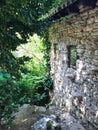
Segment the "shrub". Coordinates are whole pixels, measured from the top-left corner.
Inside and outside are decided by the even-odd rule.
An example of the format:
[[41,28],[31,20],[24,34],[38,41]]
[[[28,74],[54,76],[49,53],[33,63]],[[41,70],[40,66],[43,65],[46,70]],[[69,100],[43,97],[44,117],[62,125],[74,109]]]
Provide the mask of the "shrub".
[[0,72],[0,124],[2,124],[2,122],[6,122],[9,127],[14,117],[12,115],[13,112],[16,111],[18,106],[17,105],[17,94],[18,90],[16,86],[14,86],[14,83],[11,77],[8,73],[4,72]]
[[17,86],[19,86],[20,92],[20,97],[21,101],[20,99],[20,104],[23,103],[28,103],[38,105],[44,105],[48,103],[49,103],[50,100],[49,95],[49,89],[53,88],[52,87],[52,81],[50,77],[48,76],[38,76],[40,77],[36,76],[33,76],[29,74],[30,75],[23,76],[23,78],[21,78],[21,80],[17,82]]

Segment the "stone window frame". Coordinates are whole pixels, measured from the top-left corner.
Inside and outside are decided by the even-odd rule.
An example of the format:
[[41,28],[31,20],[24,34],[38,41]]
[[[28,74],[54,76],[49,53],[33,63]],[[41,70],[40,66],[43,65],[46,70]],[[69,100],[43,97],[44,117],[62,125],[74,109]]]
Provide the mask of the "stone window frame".
[[[75,45],[69,45],[67,46],[68,56],[68,63],[67,63],[69,68],[77,69],[76,68],[76,62],[78,58],[77,50],[77,46]],[[72,58],[72,52],[73,54],[74,52],[74,56]],[[73,52],[72,51],[72,50],[76,50]],[[76,59],[75,60],[75,61],[72,60]]]

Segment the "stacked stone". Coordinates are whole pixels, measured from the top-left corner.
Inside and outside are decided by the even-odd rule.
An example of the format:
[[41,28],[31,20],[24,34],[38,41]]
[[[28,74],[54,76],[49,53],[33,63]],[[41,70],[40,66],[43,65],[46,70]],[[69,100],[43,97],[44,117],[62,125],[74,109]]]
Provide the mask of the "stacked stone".
[[[91,129],[93,130],[94,127],[94,130],[98,128],[98,0],[96,3],[96,7],[93,9],[88,8],[84,9],[82,8],[84,7],[80,7],[80,15],[78,14],[71,14],[68,19],[64,19],[59,21],[59,22],[54,23],[51,28],[52,32],[50,34],[50,40],[52,44],[52,46],[51,51],[52,49],[51,58],[51,65],[54,82],[54,100],[57,105],[62,106],[66,106],[67,109],[80,119],[87,122],[87,121],[91,123],[88,123],[94,126]],[[76,45],[77,47],[77,51],[79,58],[76,62],[76,69],[68,68],[67,61],[68,63],[68,53],[67,46],[69,45]],[[53,48],[55,42],[59,45],[57,53],[58,57],[58,59],[54,59],[54,53]]]

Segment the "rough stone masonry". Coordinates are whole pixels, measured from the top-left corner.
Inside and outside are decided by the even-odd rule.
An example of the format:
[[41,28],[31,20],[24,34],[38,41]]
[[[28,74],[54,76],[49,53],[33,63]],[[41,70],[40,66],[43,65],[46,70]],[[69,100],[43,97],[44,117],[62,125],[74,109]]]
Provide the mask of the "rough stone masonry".
[[[61,106],[59,107],[65,106],[68,111],[76,117],[84,122],[88,123],[90,127],[90,130],[94,130],[98,129],[98,0],[96,0],[95,6],[93,8],[87,7],[83,5],[79,5],[79,13],[70,13],[65,19],[61,19],[53,23],[50,28],[50,34],[49,38],[51,43],[51,61],[50,59],[51,67],[51,75],[54,81],[54,84],[53,99],[57,106]],[[77,51],[76,66],[74,67],[70,65],[69,67],[69,63],[70,57],[68,47],[70,47],[71,46],[75,46]]]

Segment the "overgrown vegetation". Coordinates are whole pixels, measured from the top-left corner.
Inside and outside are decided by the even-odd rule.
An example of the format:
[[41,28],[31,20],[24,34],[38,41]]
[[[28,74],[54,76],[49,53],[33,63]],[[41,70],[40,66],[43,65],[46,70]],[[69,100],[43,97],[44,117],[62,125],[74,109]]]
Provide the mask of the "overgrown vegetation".
[[[2,124],[3,120],[6,121],[9,127],[13,119],[12,113],[18,110],[17,108],[21,105],[26,103],[38,105],[43,105],[45,106],[50,101],[49,96],[49,90],[52,89],[52,81],[49,72],[50,67],[48,62],[49,60],[49,53],[46,53],[49,51],[50,45],[46,46],[46,40],[43,38],[41,38],[36,35],[35,34],[32,38],[31,36],[27,44],[19,46],[17,49],[17,51],[12,52],[16,59],[18,58],[19,62],[21,62],[19,73],[20,73],[20,77],[18,78],[17,78],[9,73],[2,70],[0,73],[0,119]],[[26,57],[27,55],[27,59]]]
[[17,85],[20,86],[21,92],[22,93],[24,93],[23,100],[23,102],[28,103],[39,105],[44,105],[48,103],[49,101],[49,89],[52,89],[52,81],[49,74],[49,69],[48,71],[46,70],[50,68],[49,67],[47,64],[49,63],[47,63],[49,59],[49,52],[48,55],[47,55],[45,43],[44,39],[40,39],[37,35],[34,35],[30,40],[26,47],[26,45],[21,46],[21,48],[19,48],[19,52],[20,51],[26,55],[28,55],[30,59],[30,60],[26,62],[22,65],[21,66],[21,77],[19,81],[18,80]]
[[[49,73],[50,68],[49,63],[49,58],[50,44],[48,41],[47,29],[46,29],[50,22],[46,19],[42,20],[41,17],[45,14],[52,8],[57,5],[60,0],[1,0],[0,3],[0,125],[6,121],[9,127],[13,119],[12,114],[15,110],[16,112],[18,107],[24,103],[28,103],[40,105],[44,105],[49,102],[49,97],[48,93],[52,86],[52,82]],[[28,41],[29,36],[31,36],[35,34],[36,33],[42,37],[43,37],[43,50],[42,48],[38,49],[41,50],[44,54],[44,58],[39,61],[38,60],[41,55],[37,56],[35,56],[36,50],[33,54],[35,47],[33,47],[32,53],[32,57],[26,55],[22,57],[16,57],[15,53],[13,53],[19,45],[27,43]]]

